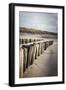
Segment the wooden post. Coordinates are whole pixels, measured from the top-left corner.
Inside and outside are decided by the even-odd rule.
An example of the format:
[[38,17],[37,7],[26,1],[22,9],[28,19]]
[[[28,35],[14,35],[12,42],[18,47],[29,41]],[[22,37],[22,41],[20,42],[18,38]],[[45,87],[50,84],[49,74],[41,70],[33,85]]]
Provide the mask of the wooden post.
[[37,42],[36,47],[36,59],[37,59],[39,51],[39,44]]
[[28,57],[28,66],[30,66],[33,61],[32,60],[33,50],[33,46],[30,46],[28,49],[28,53],[27,51],[28,55],[27,59]]
[[34,60],[33,56],[34,50],[34,46],[31,46],[30,49],[29,55],[30,65],[32,65]]
[[45,41],[45,46],[44,50],[46,50],[46,43]]
[[24,52],[23,48],[19,48],[19,78],[23,78],[23,65],[24,61],[23,63],[24,59]]
[[31,65],[34,61],[35,59],[36,48],[35,43],[33,46],[33,51],[32,56]]
[[23,67],[23,72],[25,72],[27,64],[27,54],[28,56],[27,52],[27,48],[23,47],[24,51],[24,56]]
[[42,43],[42,54],[44,51],[44,43]]
[[38,52],[38,56],[40,56],[40,44],[39,42]]
[[43,42],[43,48],[45,51],[45,42]]
[[35,44],[36,51],[35,54],[35,59],[37,59],[37,48]]
[[31,42],[31,39],[29,39],[29,42]]
[[42,53],[42,42],[41,44],[41,55]]
[[25,44],[25,39],[22,39],[22,44]]

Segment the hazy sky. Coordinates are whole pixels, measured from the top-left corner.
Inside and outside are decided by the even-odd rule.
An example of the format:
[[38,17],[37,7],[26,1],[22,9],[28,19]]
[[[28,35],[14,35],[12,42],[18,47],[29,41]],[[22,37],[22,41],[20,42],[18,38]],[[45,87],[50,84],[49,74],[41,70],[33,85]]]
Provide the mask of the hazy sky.
[[21,12],[23,11],[19,12],[19,26],[22,27],[33,28],[41,30],[54,32],[58,32],[58,17],[57,13],[52,14],[54,13],[44,13],[30,12]]

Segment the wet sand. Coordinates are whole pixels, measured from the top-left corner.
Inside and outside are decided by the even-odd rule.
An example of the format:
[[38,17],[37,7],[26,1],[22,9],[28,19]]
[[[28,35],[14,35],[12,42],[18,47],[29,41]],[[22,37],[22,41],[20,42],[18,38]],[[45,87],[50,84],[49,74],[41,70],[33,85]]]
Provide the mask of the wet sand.
[[24,73],[23,77],[25,78],[28,77],[38,77],[51,76],[57,76],[58,72],[57,69],[58,65],[57,67],[58,63],[57,56],[57,41],[54,41],[53,45],[49,46],[43,53],[44,54],[42,54],[36,59],[35,59],[33,64],[27,68],[25,72]]

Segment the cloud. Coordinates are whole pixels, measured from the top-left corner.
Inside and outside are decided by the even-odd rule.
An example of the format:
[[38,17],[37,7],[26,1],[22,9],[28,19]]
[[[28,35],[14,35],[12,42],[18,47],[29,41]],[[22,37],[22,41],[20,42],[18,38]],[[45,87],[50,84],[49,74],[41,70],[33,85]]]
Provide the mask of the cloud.
[[34,28],[42,30],[52,31],[53,32],[57,32],[58,30],[58,17],[57,13],[44,13],[30,12],[22,12],[22,10],[19,14],[19,19],[20,27]]

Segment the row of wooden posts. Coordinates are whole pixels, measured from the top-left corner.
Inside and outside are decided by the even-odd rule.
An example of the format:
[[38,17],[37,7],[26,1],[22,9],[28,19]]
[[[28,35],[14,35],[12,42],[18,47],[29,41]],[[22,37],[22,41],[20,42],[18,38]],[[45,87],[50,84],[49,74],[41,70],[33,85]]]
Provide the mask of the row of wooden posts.
[[39,41],[44,39],[20,39],[19,43],[22,44],[31,43],[29,42],[34,42]]
[[[28,43],[22,42],[20,49],[20,62],[18,63],[20,63],[19,67],[20,65],[19,72],[19,76],[20,78],[23,77],[23,74],[28,67],[33,64],[34,60],[38,58],[37,57],[41,55],[44,51],[45,49],[46,51],[47,47],[53,44],[53,40],[49,41],[45,41],[41,40],[42,41],[38,40],[35,40],[35,42],[30,42]],[[22,41],[23,41],[23,40],[22,39]],[[24,41],[25,41],[25,40],[24,39]]]

